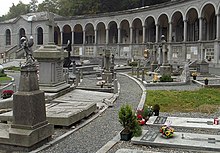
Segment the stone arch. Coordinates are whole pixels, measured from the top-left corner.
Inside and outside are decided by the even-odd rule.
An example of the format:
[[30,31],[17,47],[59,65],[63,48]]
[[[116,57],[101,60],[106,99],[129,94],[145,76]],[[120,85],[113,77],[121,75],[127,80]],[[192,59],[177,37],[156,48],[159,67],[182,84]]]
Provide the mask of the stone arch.
[[104,23],[103,22],[99,22],[96,27],[97,33],[97,42],[98,44],[102,44],[106,43],[106,28]]
[[158,21],[157,21],[159,28],[158,35],[159,41],[162,35],[166,36],[165,37],[166,42],[168,40],[169,32],[169,27],[168,20],[169,22],[167,14],[162,14],[158,17]]
[[67,43],[69,39],[72,44],[72,31],[70,25],[64,25],[63,28],[62,33],[63,31],[63,39],[61,40],[63,40],[62,44],[67,44]]
[[73,29],[75,30],[73,30],[74,32],[74,44],[83,44],[83,29],[82,25],[78,24],[76,24]]
[[204,5],[201,11],[201,16],[203,20],[202,29],[202,36],[203,40],[215,40],[216,38],[217,19],[215,13],[216,15],[215,11],[215,7],[210,3],[206,3],[206,5]]
[[60,45],[61,43],[61,32],[59,26],[55,26],[57,27],[54,27],[54,42],[56,45]]
[[137,18],[133,20],[132,25],[133,31],[133,35],[132,42],[135,43],[142,43],[143,37],[143,27],[141,19]]
[[184,38],[184,29],[183,14],[179,11],[177,11],[173,13],[171,17],[172,28],[171,37],[171,41],[174,42],[182,42]]
[[121,42],[127,44],[131,43],[130,42],[130,28],[128,20],[122,20],[120,24],[121,34]]
[[189,9],[188,10],[186,14],[187,24],[187,41],[198,41],[199,39],[199,25],[198,12],[196,8],[193,7]]
[[10,29],[6,29],[5,34],[5,41],[6,45],[11,45],[11,30]]
[[94,44],[95,40],[95,36],[94,27],[92,23],[87,23],[85,26],[85,40],[86,42],[84,43],[89,44]]
[[21,38],[26,36],[26,33],[24,28],[20,28],[19,31],[19,39],[18,43],[19,41],[19,45],[21,48]]
[[145,21],[146,31],[145,29],[146,34],[145,32],[146,40],[146,42],[155,42],[156,40],[156,36],[155,38],[156,34],[156,30],[155,19],[153,16],[148,16]]
[[43,31],[42,27],[38,27],[37,30],[37,45],[43,45]]
[[109,43],[114,43],[112,44],[118,43],[118,30],[117,23],[115,21],[111,21],[111,23],[110,21],[108,25],[109,33]]

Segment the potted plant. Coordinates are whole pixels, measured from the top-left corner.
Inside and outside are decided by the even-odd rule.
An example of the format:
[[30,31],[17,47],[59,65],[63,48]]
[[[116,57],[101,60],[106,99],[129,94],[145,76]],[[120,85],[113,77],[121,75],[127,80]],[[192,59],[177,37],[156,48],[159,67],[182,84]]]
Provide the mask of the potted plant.
[[142,132],[142,130],[139,124],[138,123],[137,118],[130,105],[126,104],[127,105],[122,105],[120,109],[118,114],[119,116],[119,121],[124,128],[121,132],[120,134],[121,138],[121,140],[127,141],[131,139],[133,135],[134,136],[140,136]]
[[193,80],[196,80],[197,74],[198,73],[194,72],[192,74]]
[[208,80],[209,82],[208,78],[205,78],[204,80],[204,84],[207,85],[208,85]]
[[160,106],[157,104],[156,103],[153,107],[154,116],[159,116]]

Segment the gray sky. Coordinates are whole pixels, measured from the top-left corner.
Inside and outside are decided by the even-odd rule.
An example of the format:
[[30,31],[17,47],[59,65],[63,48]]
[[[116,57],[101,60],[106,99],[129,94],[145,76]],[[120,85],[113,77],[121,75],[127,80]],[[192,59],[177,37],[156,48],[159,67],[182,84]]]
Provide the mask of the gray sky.
[[[13,2],[16,6],[19,2],[19,0],[5,0],[0,0],[1,9],[0,10],[0,16],[4,15],[8,13],[9,9],[12,5]],[[20,0],[21,1],[26,4],[27,4],[32,0]],[[44,1],[42,0],[38,0],[38,3],[42,3]]]

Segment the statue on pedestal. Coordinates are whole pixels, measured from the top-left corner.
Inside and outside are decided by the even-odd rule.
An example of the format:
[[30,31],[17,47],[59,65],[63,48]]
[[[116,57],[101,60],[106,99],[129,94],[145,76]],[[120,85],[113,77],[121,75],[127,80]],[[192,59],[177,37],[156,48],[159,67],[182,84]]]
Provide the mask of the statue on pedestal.
[[26,62],[25,66],[32,65],[33,65],[35,60],[32,54],[33,54],[32,48],[31,48],[33,45],[34,43],[33,38],[31,35],[29,42],[26,36],[25,36],[21,38],[21,46],[24,50],[26,54]]

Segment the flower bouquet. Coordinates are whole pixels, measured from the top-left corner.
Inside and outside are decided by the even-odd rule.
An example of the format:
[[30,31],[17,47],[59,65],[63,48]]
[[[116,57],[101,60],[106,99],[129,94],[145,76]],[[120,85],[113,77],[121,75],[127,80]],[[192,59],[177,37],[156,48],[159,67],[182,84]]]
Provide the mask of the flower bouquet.
[[162,136],[166,138],[170,138],[173,137],[174,131],[174,129],[168,125],[163,125],[160,129],[160,133],[162,133]]

